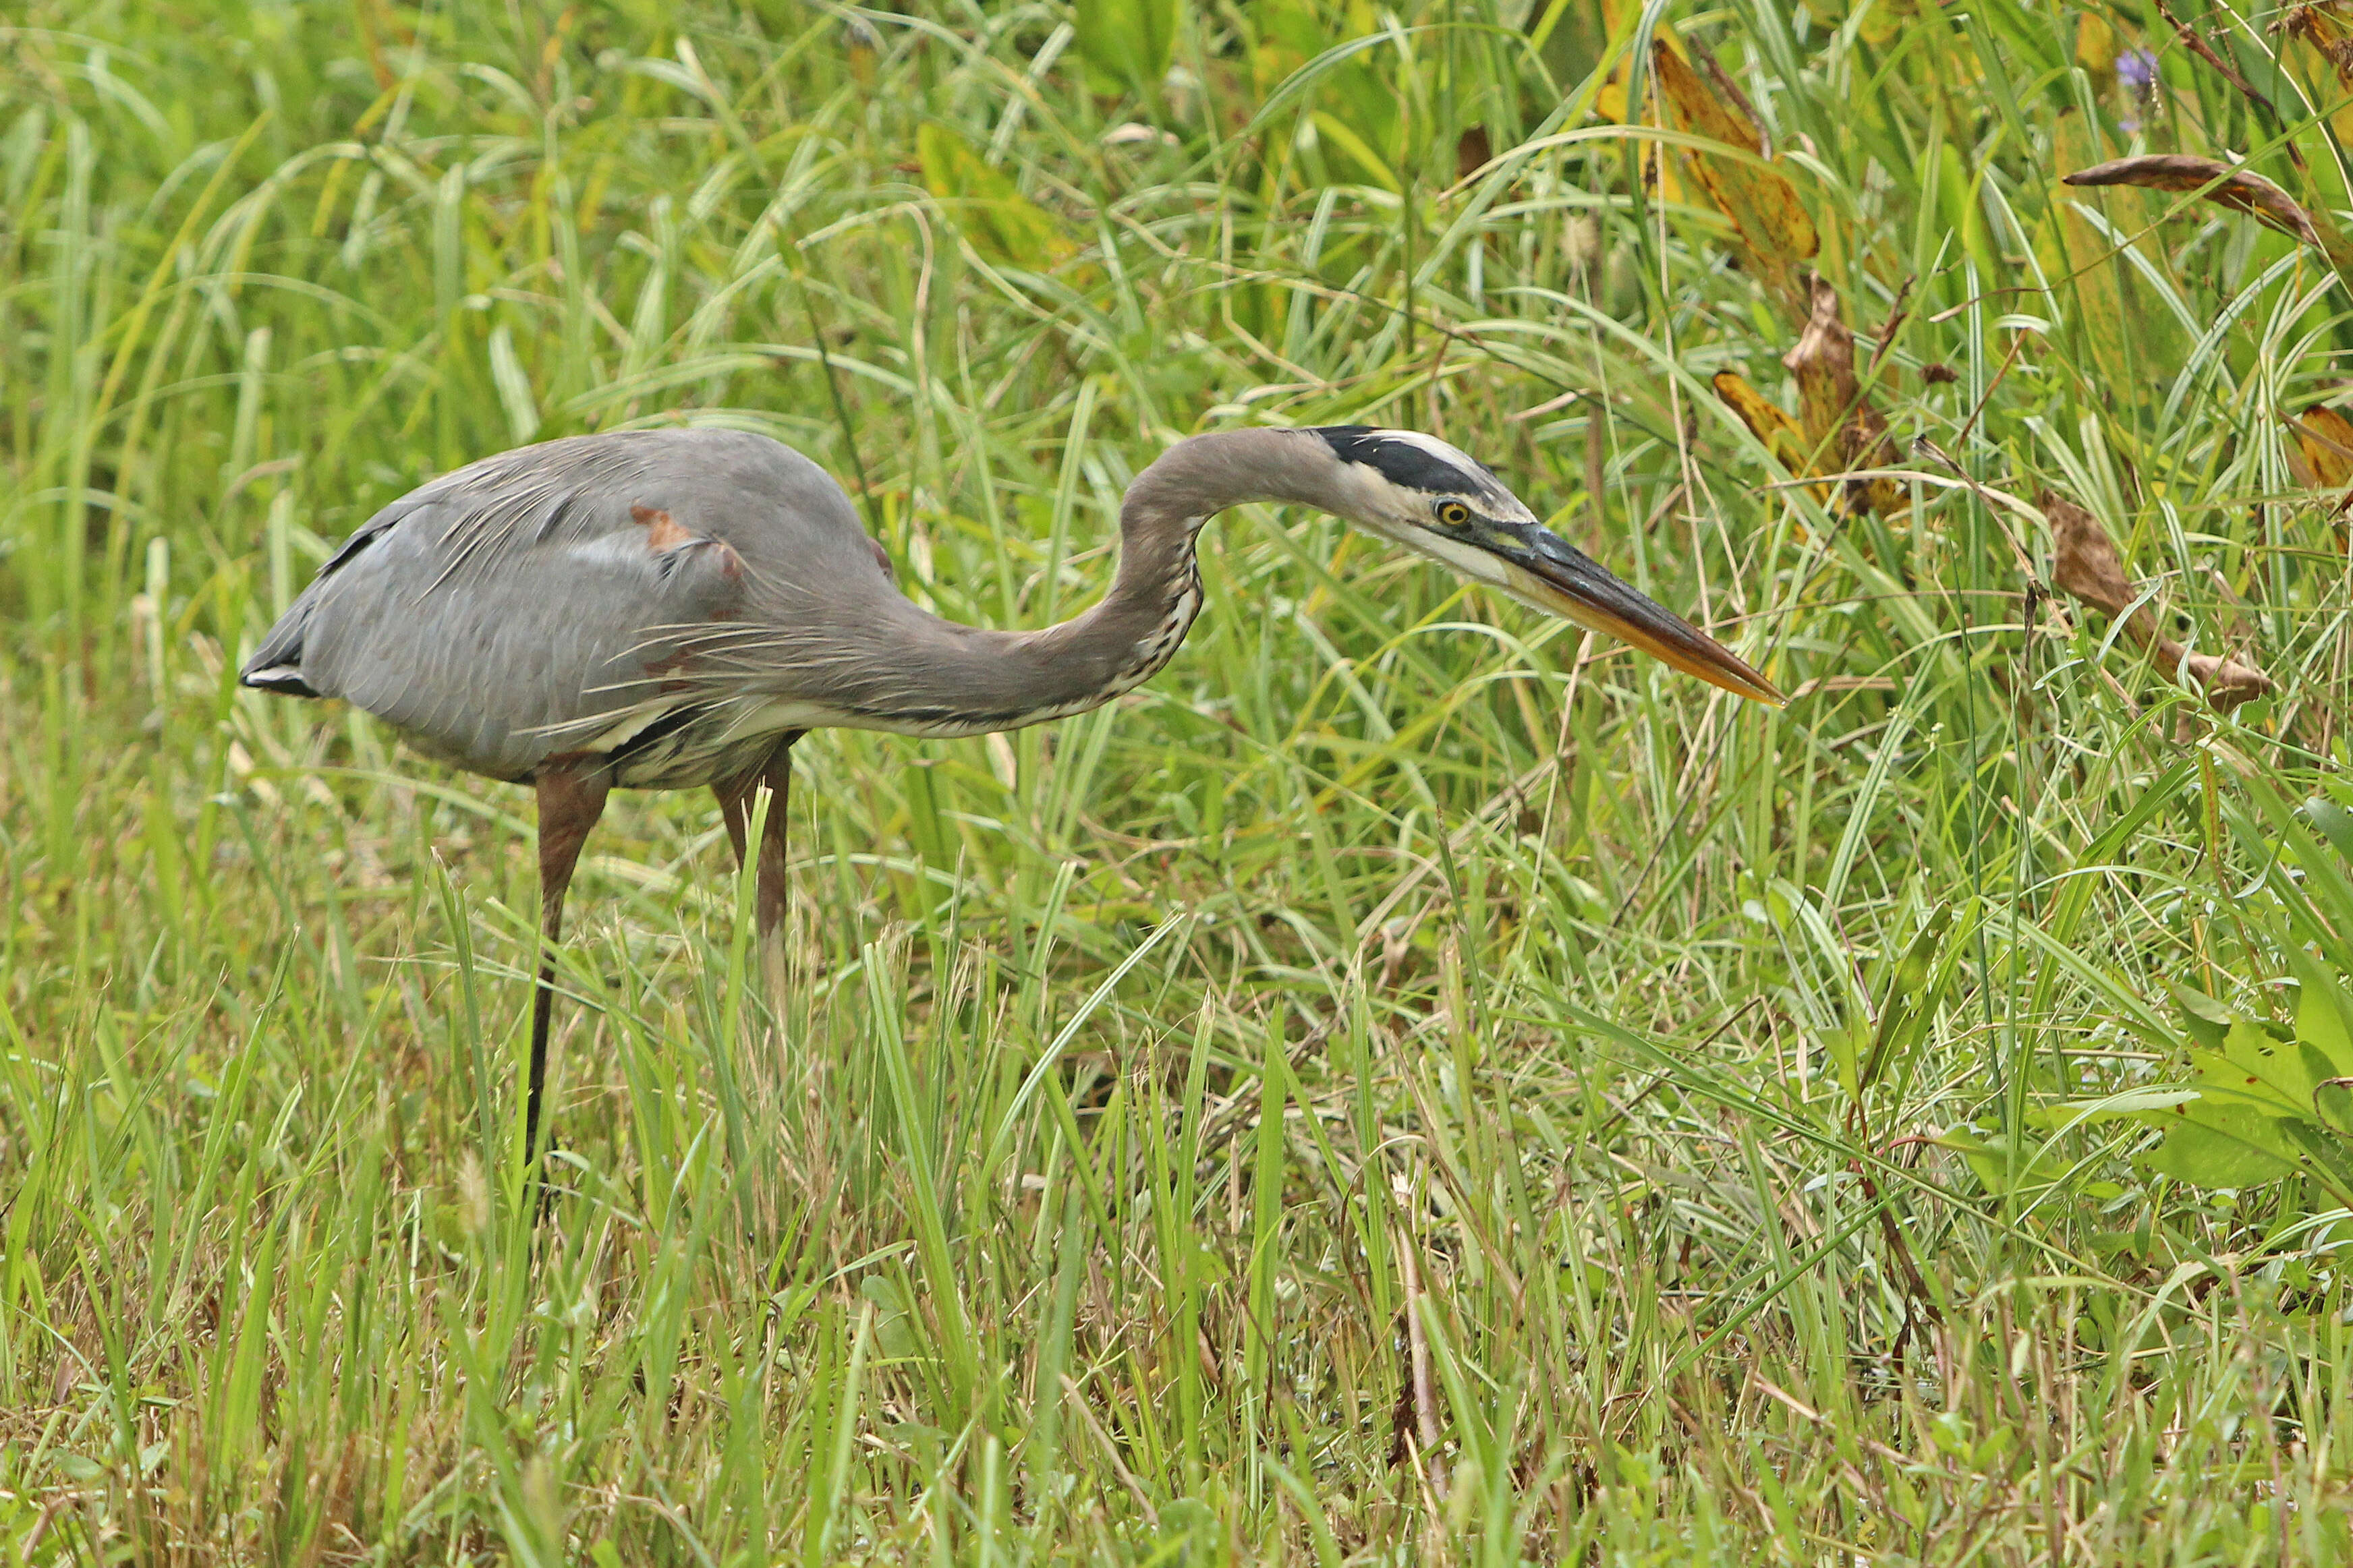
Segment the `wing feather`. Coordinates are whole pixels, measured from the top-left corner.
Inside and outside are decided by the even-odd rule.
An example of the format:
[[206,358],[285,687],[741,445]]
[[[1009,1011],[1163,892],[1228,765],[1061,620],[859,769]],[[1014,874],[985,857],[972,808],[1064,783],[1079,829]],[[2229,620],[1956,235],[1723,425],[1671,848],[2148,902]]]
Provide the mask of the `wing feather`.
[[[765,438],[723,431],[664,431],[577,438],[512,451],[446,475],[385,508],[344,542],[246,664],[245,680],[275,689],[343,698],[391,722],[423,750],[492,777],[526,778],[548,754],[608,730],[633,710],[658,715],[693,687],[699,638],[741,629],[752,574],[730,537],[792,532],[777,478],[829,484],[811,464]],[[757,537],[764,556],[776,553],[776,539]]]

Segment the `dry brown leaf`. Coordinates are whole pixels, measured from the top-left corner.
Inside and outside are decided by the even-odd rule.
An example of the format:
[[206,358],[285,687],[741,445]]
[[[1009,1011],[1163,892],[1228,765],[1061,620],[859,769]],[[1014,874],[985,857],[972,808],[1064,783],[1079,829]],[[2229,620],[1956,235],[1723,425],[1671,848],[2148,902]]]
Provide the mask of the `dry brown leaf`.
[[[2280,61],[2301,78],[2315,102],[2327,103],[2341,98],[2346,89],[2353,87],[2353,24],[2349,24],[2345,5],[2307,4],[2295,6],[2271,29],[2290,40],[2280,51]],[[2340,137],[2353,132],[2353,110],[2338,109],[2329,117]]]
[[2147,604],[2133,608],[2137,596],[2124,571],[2114,541],[2088,510],[2064,497],[2046,491],[2038,500],[2052,528],[2055,549],[2053,577],[2057,587],[2113,617],[2125,617],[2125,633],[2138,646],[2148,650],[2167,679],[2178,681],[2184,668],[2215,710],[2223,713],[2249,700],[2273,694],[2277,688],[2269,677],[2249,663],[2212,655],[2188,655],[2182,644],[2160,634],[2156,615]]
[[2333,67],[2341,82],[2353,86],[2353,39],[2348,39],[2347,26],[2331,6],[2316,5],[2299,5],[2291,9],[2272,29],[2308,42]]
[[2309,215],[2286,192],[2268,179],[2214,159],[2189,154],[2149,154],[2114,160],[2064,175],[2063,183],[2073,186],[2131,186],[2176,192],[2199,192],[2207,199],[2252,216],[2270,226],[2318,248],[2327,248]]
[[[1843,322],[1836,289],[1818,274],[1808,274],[1810,309],[1799,342],[1781,362],[1798,380],[1800,405],[1799,420],[1810,451],[1822,453],[1842,470],[1893,468],[1897,458],[1883,417],[1857,381],[1852,334]],[[1900,506],[1904,493],[1891,479],[1846,480],[1844,488],[1848,510],[1891,515]]]
[[1461,132],[1458,139],[1456,153],[1456,176],[1458,181],[1467,181],[1480,172],[1493,158],[1492,142],[1484,124],[1472,124]]
[[[1744,264],[1795,318],[1804,315],[1805,300],[1797,280],[1799,268],[1820,250],[1820,237],[1789,180],[1777,171],[1743,158],[1691,153],[1683,161],[1711,203],[1734,224]],[[1652,59],[1661,92],[1680,127],[1694,135],[1761,159],[1767,155],[1763,134],[1754,121],[1730,103],[1661,36],[1652,40]]]

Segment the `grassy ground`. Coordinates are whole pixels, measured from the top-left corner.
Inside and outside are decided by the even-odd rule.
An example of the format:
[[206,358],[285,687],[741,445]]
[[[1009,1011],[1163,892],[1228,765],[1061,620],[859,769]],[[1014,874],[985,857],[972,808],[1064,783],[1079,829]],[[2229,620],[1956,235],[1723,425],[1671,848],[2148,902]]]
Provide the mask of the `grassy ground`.
[[[2344,537],[2281,416],[2326,395],[2345,328],[2321,253],[2191,195],[2065,191],[2056,174],[2133,149],[2245,153],[2317,209],[2344,208],[2325,54],[2189,1],[2180,11],[2261,104],[2134,6],[1675,10],[1769,131],[1907,474],[1878,513],[1826,508],[1714,395],[1721,369],[1793,405],[1783,258],[1716,209],[1642,61],[1654,15],[1490,0],[1218,4],[941,5],[898,15],[792,5],[31,2],[0,36],[0,1541],[23,1563],[1534,1562],[2347,1562],[2353,1356],[2327,1179],[2199,1186],[2086,1101],[2181,1079],[2191,1038],[2168,982],[2278,1023],[2320,992],[2283,984],[2297,952],[2342,957],[2335,860],[2284,804],[2343,787]],[[352,713],[236,690],[233,668],[335,539],[429,474],[527,438],[686,419],[773,431],[845,478],[911,591],[958,619],[1041,625],[1100,588],[1120,485],[1175,435],[1235,422],[1387,422],[1443,432],[1622,573],[1714,624],[1800,697],[1778,716],[1729,700],[1300,514],[1243,510],[1204,539],[1209,612],[1169,671],[1111,710],[986,742],[824,734],[800,748],[789,984],[771,1005],[708,799],[620,799],[575,888],[554,1102],[569,1189],[534,1227],[514,1152],[534,902],[524,794],[432,768]],[[2097,616],[2051,596],[2043,486],[2089,505],[2193,645],[2245,649],[2280,694],[2216,719]]]

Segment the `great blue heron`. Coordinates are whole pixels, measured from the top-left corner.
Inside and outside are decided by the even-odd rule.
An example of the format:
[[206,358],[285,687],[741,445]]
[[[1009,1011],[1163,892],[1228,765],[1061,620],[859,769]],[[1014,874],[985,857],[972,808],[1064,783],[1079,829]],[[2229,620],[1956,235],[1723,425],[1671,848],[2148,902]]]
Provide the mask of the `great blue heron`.
[[1225,430],[1180,440],[1138,476],[1124,496],[1117,575],[1103,601],[1074,619],[1037,632],[993,632],[944,621],[906,599],[841,488],[810,460],[772,438],[715,428],[623,432],[560,439],[494,456],[447,474],[385,507],[341,545],[241,669],[243,684],[291,696],[343,698],[385,721],[420,751],[477,773],[536,786],[543,948],[534,1002],[523,1147],[536,1156],[554,985],[553,953],[575,861],[613,787],[712,787],[742,865],[752,791],[773,792],[757,855],[757,921],[765,952],[786,906],[785,829],[790,748],[807,729],[832,725],[944,738],[1009,730],[1091,710],[1135,687],[1168,662],[1202,606],[1194,537],[1209,516],[1249,500],[1294,503],[1329,512],[1545,610],[1608,634],[1736,694],[1778,705],[1780,694],[1749,665],[1550,532],[1489,470],[1447,443],[1416,432],[1340,426]]

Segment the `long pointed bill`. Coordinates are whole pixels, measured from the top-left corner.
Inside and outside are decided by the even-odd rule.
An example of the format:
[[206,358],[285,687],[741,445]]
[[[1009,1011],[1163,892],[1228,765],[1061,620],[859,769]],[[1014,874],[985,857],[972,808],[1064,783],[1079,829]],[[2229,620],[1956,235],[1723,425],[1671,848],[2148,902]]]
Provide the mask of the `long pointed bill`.
[[1623,641],[1677,669],[1734,693],[1777,708],[1788,700],[1763,675],[1714,638],[1627,584],[1549,531],[1529,523],[1487,547],[1504,563],[1506,590],[1528,604]]

